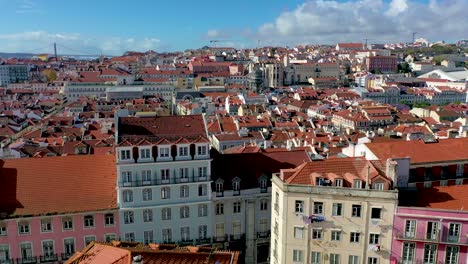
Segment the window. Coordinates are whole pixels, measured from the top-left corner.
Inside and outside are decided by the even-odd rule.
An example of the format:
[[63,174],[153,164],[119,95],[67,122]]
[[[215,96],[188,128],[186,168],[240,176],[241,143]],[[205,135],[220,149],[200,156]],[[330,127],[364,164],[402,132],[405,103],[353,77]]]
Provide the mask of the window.
[[360,180],[354,180],[353,183],[353,188],[361,189],[362,187],[362,181]]
[[124,224],[133,224],[134,222],[134,215],[133,211],[125,211],[124,214]]
[[28,260],[32,259],[33,256],[32,251],[32,243],[28,242],[24,242],[26,243],[20,243],[20,252],[21,258]]
[[303,262],[303,251],[301,250],[293,250],[293,262]]
[[198,215],[199,217],[203,217],[207,216],[207,212],[208,206],[205,204],[201,204],[199,205],[198,206]]
[[328,263],[333,264],[340,264],[340,256],[339,254],[331,253],[329,255],[330,262]]
[[464,165],[462,164],[457,164],[456,175],[457,177],[461,177],[463,174],[464,169]]
[[163,242],[171,242],[172,240],[172,229],[168,228],[170,229],[162,229],[162,232]]
[[0,224],[0,236],[6,236],[7,234],[7,226],[4,224]]
[[96,241],[96,237],[93,235],[89,236],[86,236],[84,237],[85,245],[87,245],[92,242],[95,241]]
[[318,229],[312,229],[312,239],[318,240],[322,239],[322,229],[320,229],[316,228]]
[[426,237],[426,239],[434,240],[438,239],[439,235],[439,223],[437,222],[427,222]]
[[224,213],[224,205],[223,203],[219,203],[217,204],[216,205],[216,215],[223,215]]
[[128,232],[124,234],[125,241],[130,242],[134,242],[135,240],[135,233],[133,232]]
[[181,227],[180,231],[181,233],[181,240],[184,241],[189,241],[190,239],[190,228],[188,227]]
[[203,156],[207,155],[207,146],[197,146],[197,155],[202,156],[203,154]]
[[144,243],[147,244],[152,243],[154,241],[153,236],[153,230],[147,230],[149,231],[144,231]]
[[215,232],[217,233],[215,234],[217,238],[223,238],[225,236],[224,227],[224,223],[217,223],[215,227],[216,228]]
[[232,228],[232,232],[234,236],[239,236],[241,233],[241,225],[240,221],[235,221],[234,223],[233,221]]
[[238,202],[234,202],[233,205],[233,213],[240,213],[241,209],[241,202],[237,201]]
[[275,207],[275,211],[278,212],[279,210],[279,193],[277,192],[275,192],[275,205],[274,205]]
[[332,230],[331,233],[331,241],[340,241],[341,239],[341,231],[339,230]]
[[358,232],[351,232],[350,235],[350,242],[353,243],[359,243],[360,239],[360,233]]
[[295,203],[295,212],[298,213],[303,213],[304,211],[304,201],[296,200]]
[[236,180],[232,182],[233,191],[235,192],[239,192],[240,190],[240,181],[238,180]]
[[208,174],[207,169],[207,167],[199,167],[198,170],[198,174],[199,178],[206,178]]
[[342,211],[342,203],[333,203],[332,211],[332,215],[335,216],[342,216],[343,212]]
[[338,187],[343,187],[343,179],[335,179],[335,186]]
[[126,203],[133,202],[133,191],[131,190],[124,190],[123,193],[123,202]]
[[143,212],[143,221],[146,222],[152,222],[153,220],[153,213],[152,209],[144,209]]
[[323,210],[323,202],[314,202],[314,214],[318,214],[322,215],[324,213]]
[[64,239],[64,252],[67,257],[68,257],[74,254],[75,252],[75,240],[72,238],[67,238],[69,239]]
[[355,217],[361,217],[361,205],[352,205],[352,215],[350,216]]
[[185,182],[188,181],[189,173],[188,168],[180,168],[179,170],[179,174],[180,180],[181,182]]
[[303,239],[304,235],[304,227],[294,227],[294,238],[299,239]]
[[120,159],[123,160],[127,160],[131,159],[131,151],[129,150],[121,150],[120,153]]
[[107,242],[111,242],[117,239],[116,234],[105,234],[104,237],[104,241]]
[[371,207],[371,219],[381,219],[381,213],[382,209],[380,208],[373,207],[372,209]]
[[181,186],[180,187],[180,196],[181,198],[185,198],[189,196],[189,186],[185,185]]
[[373,183],[373,189],[378,190],[384,190],[384,183],[380,183],[380,182],[378,183]]
[[188,147],[184,146],[186,147],[179,147],[179,156],[188,156]]
[[457,246],[446,246],[446,253],[445,264],[458,264],[459,252],[459,247]]
[[142,190],[143,197],[143,201],[151,201],[152,199],[152,189],[146,188]]
[[411,264],[414,262],[415,258],[415,243],[413,243],[405,242],[404,244],[403,242],[403,247],[402,258],[403,264]]
[[368,260],[368,264],[377,264],[378,263],[378,259],[375,257],[369,257]]
[[369,236],[369,244],[379,245],[377,244],[379,244],[380,234],[371,233]]
[[151,170],[142,170],[142,184],[145,185],[150,185],[151,183]]
[[205,225],[200,225],[199,228],[199,236],[198,234],[199,239],[206,239],[207,237],[207,226]]
[[170,177],[170,170],[168,169],[161,169],[161,179],[162,183],[169,183]]
[[405,225],[405,234],[404,234],[406,238],[413,238],[415,237],[416,227],[416,220],[406,220]]
[[170,197],[170,188],[168,187],[164,187],[162,188],[161,189],[161,199],[169,199]]
[[159,150],[159,156],[162,157],[169,157],[169,152],[170,152],[168,147],[160,147]]
[[222,193],[223,191],[223,183],[221,181],[217,181],[216,184],[216,192],[218,193]]
[[268,210],[268,201],[266,199],[262,199],[260,202],[260,211],[264,211]]
[[205,184],[202,184],[198,185],[198,195],[201,196],[206,196],[207,194],[207,185]]
[[62,221],[63,230],[72,230],[73,228],[73,219],[70,217],[64,217],[63,216]]
[[461,228],[461,224],[455,223],[451,223],[449,224],[448,237],[448,241],[451,242],[458,242],[459,240],[460,232]]
[[45,258],[49,258],[54,256],[54,242],[52,240],[48,240],[46,241],[42,241],[42,245],[43,255]]
[[52,230],[52,226],[51,219],[49,218],[47,219],[41,219],[41,232],[51,232]]
[[311,264],[319,264],[323,263],[321,261],[321,253],[319,252],[313,252],[315,251],[311,252]]
[[94,216],[90,215],[86,215],[85,217],[84,215],[84,226],[85,228],[89,228],[94,227]]
[[30,233],[30,229],[29,224],[28,222],[19,222],[18,225],[19,234],[28,234]]
[[163,208],[161,212],[162,218],[162,220],[171,220],[171,208]]
[[268,184],[267,179],[261,179],[259,182],[259,186],[261,190],[265,190],[266,191],[268,187]]
[[106,226],[110,226],[114,225],[114,214],[112,213],[109,213],[105,214],[105,224]]
[[10,259],[10,254],[9,245],[7,244],[0,244],[0,263],[10,263],[6,261]]
[[424,247],[424,263],[427,264],[434,264],[436,263],[435,256],[436,258],[437,245],[435,244],[425,244]]
[[189,208],[188,206],[184,206],[180,208],[180,218],[189,218]]
[[140,149],[140,158],[143,159],[147,159],[151,158],[151,150],[147,148],[143,149]]
[[350,255],[349,258],[349,259],[348,263],[351,264],[360,264],[359,261],[359,256]]

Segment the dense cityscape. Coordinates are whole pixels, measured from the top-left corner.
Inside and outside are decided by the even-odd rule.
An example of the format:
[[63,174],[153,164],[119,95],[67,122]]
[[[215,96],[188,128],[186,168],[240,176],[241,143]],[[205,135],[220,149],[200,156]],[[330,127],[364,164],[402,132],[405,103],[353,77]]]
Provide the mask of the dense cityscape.
[[237,47],[223,37],[209,39],[206,46],[178,51],[130,50],[118,55],[70,55],[59,42],[51,42],[47,53],[0,53],[0,264],[41,263],[125,263],[294,264],[468,264],[468,40],[430,41],[413,31],[408,42],[379,42],[362,35],[363,40],[309,45],[262,45],[260,40],[254,48]]

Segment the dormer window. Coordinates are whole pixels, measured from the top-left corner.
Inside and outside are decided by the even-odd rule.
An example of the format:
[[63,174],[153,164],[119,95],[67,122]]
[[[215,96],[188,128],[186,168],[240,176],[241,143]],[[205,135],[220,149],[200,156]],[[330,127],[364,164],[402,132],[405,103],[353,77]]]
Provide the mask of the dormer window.
[[343,187],[343,179],[335,179],[335,186],[338,187]]
[[222,179],[218,179],[215,184],[216,196],[219,197],[223,196],[224,186],[223,180]]
[[360,180],[354,180],[353,183],[353,188],[360,189],[362,188],[362,181]]
[[236,178],[232,180],[232,183],[233,195],[239,195],[240,193],[240,180],[237,176]]
[[159,157],[169,157],[170,150],[169,147],[160,147],[159,150]]
[[379,190],[384,190],[384,183],[382,182],[375,182],[377,183],[373,183],[372,188],[372,189]]
[[266,192],[268,188],[267,179],[265,178],[261,178],[259,182],[261,192]]
[[188,147],[186,146],[182,147],[179,147],[179,156],[188,156]]
[[121,150],[120,153],[120,159],[123,160],[127,160],[131,159],[131,151],[129,150]]
[[151,150],[147,148],[143,148],[145,149],[140,149],[140,158],[143,159],[147,159],[151,158]]
[[197,155],[202,156],[206,156],[207,154],[207,146],[205,145],[201,146],[197,146]]

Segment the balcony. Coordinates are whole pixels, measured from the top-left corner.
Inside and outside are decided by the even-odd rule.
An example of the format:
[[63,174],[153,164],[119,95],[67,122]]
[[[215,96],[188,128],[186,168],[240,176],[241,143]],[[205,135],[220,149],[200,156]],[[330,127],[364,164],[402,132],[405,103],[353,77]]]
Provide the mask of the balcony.
[[211,244],[212,242],[211,238],[207,237],[208,238],[201,238],[196,240],[196,244]]
[[222,242],[226,242],[228,240],[228,236],[226,235],[222,235],[224,236],[215,236],[214,238],[214,242],[219,242],[217,243]]
[[228,240],[233,241],[238,241],[245,240],[245,235],[243,234],[239,234],[241,235],[230,235],[230,239]]
[[224,195],[224,193],[222,192],[218,192],[217,190],[216,195],[216,197],[223,197]]
[[58,261],[58,255],[56,254],[47,254],[49,255],[41,256],[40,257],[40,262],[43,263]]
[[257,233],[257,238],[269,238],[271,233],[271,232],[269,229],[268,231],[258,232]]
[[19,264],[24,264],[37,263],[37,257],[29,257],[25,258],[20,258],[16,259],[16,263]]
[[422,232],[416,232],[412,233],[406,232],[397,232],[396,235],[396,239],[400,240],[411,241],[431,242],[439,242],[441,241],[439,233],[434,234]]
[[210,178],[208,177],[204,177],[192,176],[194,177],[182,178],[171,178],[167,180],[155,179],[150,180],[146,180],[124,181],[126,182],[121,181],[118,183],[119,187],[133,187],[154,186],[170,184],[189,183],[203,182],[206,181]]
[[62,253],[61,255],[61,259],[64,260],[66,260],[70,258],[74,253]]

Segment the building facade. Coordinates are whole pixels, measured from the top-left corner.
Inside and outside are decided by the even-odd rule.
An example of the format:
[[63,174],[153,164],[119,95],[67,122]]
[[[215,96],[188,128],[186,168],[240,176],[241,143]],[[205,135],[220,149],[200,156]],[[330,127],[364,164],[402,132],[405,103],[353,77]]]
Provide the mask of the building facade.
[[392,189],[392,180],[379,172],[373,164],[363,160],[346,158],[339,159],[307,162],[293,170],[281,170],[281,174],[273,175],[272,182],[271,249],[271,263],[311,263],[315,264],[328,263],[336,264],[341,263],[389,263],[392,243],[392,221],[397,199],[397,192]]

